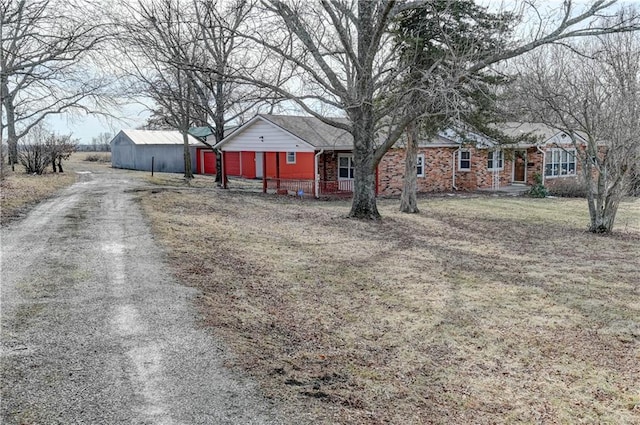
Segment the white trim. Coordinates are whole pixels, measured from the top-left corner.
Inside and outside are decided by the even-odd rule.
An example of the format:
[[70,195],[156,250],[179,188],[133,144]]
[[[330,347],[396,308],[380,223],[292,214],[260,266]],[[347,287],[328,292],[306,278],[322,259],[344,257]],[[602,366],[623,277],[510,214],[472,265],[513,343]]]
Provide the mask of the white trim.
[[301,143],[304,144],[304,149],[299,149],[294,151],[307,152],[311,151],[315,152],[316,148],[312,145],[282,127],[259,115],[257,115],[246,123],[234,130],[231,134],[224,138],[224,139],[214,146],[214,148],[224,151],[224,146],[229,143],[229,142],[247,129],[251,127],[255,122],[259,120],[291,136],[292,138]]
[[345,177],[340,177],[340,159],[343,158],[349,158],[350,162],[349,170],[353,168],[355,174],[354,155],[352,154],[348,154],[342,153],[344,154],[338,154],[337,161],[337,179],[340,180],[353,180],[355,179],[351,177],[343,178]]
[[[577,150],[574,148],[569,148],[567,149],[559,147],[550,148],[545,150],[544,159],[544,164],[543,175],[545,179],[565,178],[567,177],[572,178],[578,176],[578,163]],[[571,155],[573,156],[573,160],[574,168],[573,173],[569,174],[547,175],[546,172],[547,172],[546,168],[549,163],[546,160],[547,153],[550,153],[552,158],[551,166],[553,169],[553,153],[557,151],[560,153],[565,152],[568,156]],[[559,166],[560,168],[562,164],[562,160],[560,156]],[[567,166],[568,164],[571,162],[567,162]]]
[[[503,170],[504,168],[504,153],[502,149],[494,149],[496,150],[491,150],[487,152],[487,170],[490,171],[496,171]],[[492,168],[491,166],[490,168],[488,164],[489,160],[491,160],[493,164]],[[494,158],[496,153],[498,153],[498,159]],[[496,166],[496,162],[501,165],[497,167]],[[491,159],[489,158],[490,156],[491,154]]]
[[422,149],[445,148],[457,148],[461,145],[453,141],[449,143],[445,142],[424,142],[426,143],[420,144],[417,146]]
[[[286,164],[296,164],[297,158],[296,152],[294,151],[287,151],[286,154]],[[289,156],[289,154],[293,154],[293,159],[294,160],[290,161]]]
[[[460,171],[467,172],[471,170],[471,159],[472,155],[470,149],[460,149],[458,152],[458,171]],[[461,163],[462,161],[462,153],[466,153],[464,152],[469,153],[469,158],[464,161],[469,161],[469,167],[467,168],[462,167]]]
[[417,172],[417,177],[425,177],[426,173],[425,172],[425,157],[424,153],[418,153],[417,156],[416,162],[416,166],[418,166],[418,160],[421,159],[420,167],[422,168],[422,172]]

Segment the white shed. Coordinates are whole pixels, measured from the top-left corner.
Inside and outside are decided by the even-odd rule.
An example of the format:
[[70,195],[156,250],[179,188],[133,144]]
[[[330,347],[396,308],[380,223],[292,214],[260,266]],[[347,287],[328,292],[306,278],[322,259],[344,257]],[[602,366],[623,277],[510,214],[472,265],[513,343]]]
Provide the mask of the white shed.
[[[111,140],[111,157],[112,167],[145,171],[151,171],[153,157],[154,171],[184,173],[184,146],[182,133],[176,131],[154,130],[122,130]],[[196,149],[206,146],[189,134],[189,141],[191,157],[192,171],[196,173]]]

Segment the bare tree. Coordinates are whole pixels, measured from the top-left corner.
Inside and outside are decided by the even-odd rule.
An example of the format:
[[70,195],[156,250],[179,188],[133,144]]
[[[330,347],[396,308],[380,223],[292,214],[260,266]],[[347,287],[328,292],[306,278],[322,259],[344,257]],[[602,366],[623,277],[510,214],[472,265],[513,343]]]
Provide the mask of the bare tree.
[[72,154],[76,151],[78,143],[76,140],[73,140],[71,135],[61,135],[54,133],[49,133],[44,141],[45,148],[50,156],[50,160],[54,174],[55,172],[63,173],[62,160],[68,160]]
[[50,134],[43,123],[41,122],[32,127],[32,131],[27,136],[22,138],[17,149],[18,161],[25,169],[25,173],[42,175],[51,162],[51,157],[45,144],[45,140]]
[[[379,219],[375,195],[375,170],[382,157],[404,132],[407,125],[420,116],[420,107],[408,112],[402,106],[403,96],[393,91],[399,86],[392,84],[407,68],[398,61],[399,57],[391,42],[390,25],[400,11],[423,4],[420,2],[404,2],[389,0],[370,1],[324,0],[316,3],[263,0],[264,12],[272,15],[273,28],[265,20],[257,31],[244,36],[267,47],[276,55],[285,59],[289,67],[297,72],[299,85],[270,86],[275,91],[298,104],[300,108],[332,126],[344,129],[353,135],[355,171],[354,194],[350,217]],[[570,0],[563,2],[561,19],[554,26],[542,24],[532,40],[510,40],[508,49],[497,47],[466,63],[458,80],[462,84],[466,77],[500,61],[518,56],[542,45],[556,42],[571,37],[594,35],[616,31],[624,31],[633,28],[627,21],[604,27],[590,19],[606,11],[615,1],[598,0],[578,11]],[[328,109],[347,116],[349,122],[334,119],[318,111]],[[428,84],[421,90],[430,90]],[[510,25],[518,23],[515,19]]]
[[113,138],[113,134],[106,132],[100,132],[97,136],[93,137],[91,143],[93,150],[97,152],[99,151],[103,151],[107,152],[110,151],[110,142]]
[[[189,128],[194,125],[211,127],[217,141],[221,141],[228,123],[241,121],[249,111],[254,111],[269,100],[271,96],[264,88],[249,84],[244,80],[238,79],[237,75],[265,75],[261,70],[263,61],[259,56],[248,53],[245,41],[237,36],[238,30],[245,22],[253,6],[253,2],[245,0],[217,1],[189,0],[140,0],[136,5],[127,7],[128,17],[122,20],[122,26],[127,29],[125,55],[130,59],[135,79],[138,83],[135,92],[141,89],[157,104],[154,121],[156,125],[168,125],[181,131],[185,138]],[[218,152],[217,159],[217,184],[222,185],[220,156]],[[187,157],[185,144],[185,162]]]
[[16,163],[18,141],[37,125],[51,115],[66,113],[96,113],[110,98],[108,91],[109,81],[102,75],[94,53],[109,36],[109,31],[98,21],[99,13],[90,13],[92,2],[52,0],[7,0],[0,4],[0,36],[2,44],[0,51],[0,89],[2,109],[0,125],[0,135],[6,130],[8,145],[8,161],[12,164]]
[[62,161],[67,160],[76,149],[78,141],[72,140],[71,135],[60,135],[50,131],[43,122],[39,122],[38,124],[34,125],[28,135],[22,138],[19,144],[18,153],[18,157],[19,163],[23,165],[27,173],[41,174],[45,173],[47,167],[51,164],[53,173],[59,172],[63,173]]
[[[271,90],[246,82],[247,76],[270,82],[275,85],[281,85],[286,79],[280,66],[275,66],[276,72],[269,72],[274,68],[267,67],[265,57],[259,52],[251,51],[245,40],[238,36],[248,22],[254,7],[255,0],[212,1],[204,0],[193,0],[198,26],[198,40],[201,52],[192,63],[184,63],[191,72],[193,77],[198,81],[199,105],[205,112],[211,123],[216,143],[225,137],[225,128],[231,123],[237,123],[243,120],[249,112],[256,113],[262,108],[272,105],[279,99],[274,99]],[[222,173],[221,154],[217,151],[216,168],[216,182],[222,185]]]
[[628,191],[631,180],[633,167],[640,163],[640,54],[640,37],[638,33],[625,33],[598,37],[583,43],[566,46],[551,46],[536,54],[527,57],[520,65],[522,74],[514,92],[515,102],[531,120],[545,123],[569,135],[573,148],[562,155],[576,155],[581,165],[582,175],[587,187],[587,198],[590,215],[589,231],[596,233],[607,233],[612,231],[619,202]]
[[204,119],[199,115],[197,83],[183,65],[185,54],[192,58],[197,48],[190,25],[195,21],[195,16],[190,13],[190,2],[179,0],[141,0],[133,5],[125,1],[120,5],[124,14],[117,19],[121,29],[119,50],[127,60],[122,66],[122,70],[129,78],[130,85],[129,90],[132,97],[138,98],[142,95],[150,99],[157,105],[156,112],[164,123],[182,133],[184,145],[184,176],[189,179],[193,177],[188,131],[194,125],[201,125]]

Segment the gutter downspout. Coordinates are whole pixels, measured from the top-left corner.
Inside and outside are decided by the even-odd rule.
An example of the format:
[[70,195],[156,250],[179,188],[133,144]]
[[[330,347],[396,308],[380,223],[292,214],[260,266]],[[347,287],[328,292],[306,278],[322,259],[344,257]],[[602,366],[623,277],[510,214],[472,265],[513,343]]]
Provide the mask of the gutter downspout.
[[459,189],[456,185],[456,153],[457,155],[461,151],[462,147],[460,147],[452,153],[452,188],[457,191]]
[[321,149],[315,156],[314,166],[315,176],[315,198],[319,198],[320,183],[319,168],[319,156],[323,154],[325,149]]
[[546,163],[546,154],[544,150],[539,147],[541,146],[536,145],[536,149],[542,154],[543,158],[542,168],[541,173],[541,183],[544,187],[545,183]]

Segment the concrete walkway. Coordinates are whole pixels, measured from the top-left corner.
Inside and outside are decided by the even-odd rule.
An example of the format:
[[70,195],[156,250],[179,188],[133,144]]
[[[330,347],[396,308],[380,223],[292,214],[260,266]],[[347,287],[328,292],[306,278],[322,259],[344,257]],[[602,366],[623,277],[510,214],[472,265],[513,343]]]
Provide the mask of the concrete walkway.
[[497,189],[490,188],[488,189],[478,189],[479,192],[487,193],[491,193],[508,196],[520,196],[524,194],[531,189],[531,186],[526,185],[522,184],[509,184],[511,185],[502,186]]

